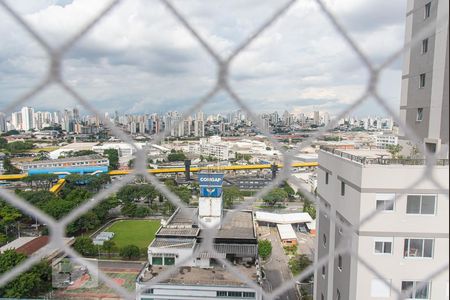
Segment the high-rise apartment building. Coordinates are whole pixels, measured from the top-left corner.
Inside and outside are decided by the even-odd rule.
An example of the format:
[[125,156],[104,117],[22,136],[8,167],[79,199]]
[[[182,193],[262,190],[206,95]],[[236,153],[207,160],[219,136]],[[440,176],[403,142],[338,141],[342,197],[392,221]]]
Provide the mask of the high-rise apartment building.
[[28,131],[35,128],[34,119],[34,109],[29,107],[24,107],[21,109],[22,121],[22,130]]
[[6,118],[5,114],[0,112],[0,133],[8,131],[7,130],[7,125]]
[[[448,196],[449,164],[448,159],[440,159],[432,168],[431,175],[439,183],[438,187],[424,176],[427,167],[424,160],[412,158],[394,159],[385,150],[342,150],[322,148],[319,155],[318,185],[317,189],[319,200],[328,209],[319,211],[317,221],[316,262],[330,256],[329,261],[315,272],[315,300],[398,299],[393,288],[408,294],[408,299],[430,299],[434,300],[449,299],[449,272],[441,272],[431,279],[426,278],[447,264],[449,249],[449,200]],[[432,34],[423,40],[419,48],[414,47],[407,53],[402,85],[401,115],[406,125],[415,130],[430,151],[439,151],[448,145],[448,19],[446,25],[442,25]],[[408,0],[406,42],[410,41],[425,26],[448,11],[448,0]],[[355,228],[350,235],[336,220]],[[342,247],[350,250],[355,255],[335,253]],[[368,269],[362,261],[367,262],[377,271],[378,275]],[[369,119],[364,121],[364,126],[370,128],[373,122]],[[404,136],[403,143],[408,144]]]
[[203,112],[198,112],[196,116],[196,118],[194,122],[194,136],[197,137],[204,137],[205,135],[205,127],[204,116]]
[[[449,0],[409,0],[407,5],[406,28],[405,39],[407,43],[416,39],[430,24],[434,27],[433,31],[424,36],[418,44],[414,45],[406,53],[404,59],[400,113],[402,119],[423,141],[427,149],[432,152],[444,152],[443,156],[448,156],[449,130],[449,69],[448,20]],[[443,20],[447,14],[447,21]],[[405,136],[400,140],[406,140]]]
[[[319,153],[318,185],[317,189],[319,199],[330,211],[321,211],[318,215],[317,230],[316,260],[320,260],[327,256],[331,258],[325,265],[315,272],[315,295],[318,300],[398,299],[393,291],[394,287],[401,291],[425,281],[426,277],[448,263],[449,243],[449,212],[448,189],[449,171],[448,160],[439,160],[440,165],[433,166],[432,176],[446,189],[441,189],[423,177],[426,166],[417,164],[419,160],[411,159],[398,160],[386,158],[388,153],[383,150],[340,150],[323,148]],[[410,299],[430,299],[441,300],[445,299],[449,281],[448,271],[426,282],[424,288],[415,290]],[[369,271],[357,257],[349,254],[334,255],[336,250],[344,245],[364,261],[371,264],[381,274],[381,278]],[[346,224],[354,226],[356,230],[351,236],[350,240],[346,239],[346,231],[331,216]],[[376,215],[360,226],[360,222],[376,210]]]

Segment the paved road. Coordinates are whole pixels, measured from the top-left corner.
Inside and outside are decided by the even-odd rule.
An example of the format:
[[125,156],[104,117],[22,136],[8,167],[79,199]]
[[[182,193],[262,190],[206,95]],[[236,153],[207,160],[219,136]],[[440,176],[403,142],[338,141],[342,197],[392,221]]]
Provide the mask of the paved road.
[[[266,288],[270,291],[277,288],[285,282],[291,280],[292,278],[288,265],[288,259],[284,252],[284,250],[282,247],[275,228],[271,228],[271,234],[265,238],[269,239],[272,243],[272,252],[271,257],[268,263],[264,267],[267,279],[265,288]],[[295,300],[299,299],[297,292],[294,286],[292,288],[276,299],[285,300]]]

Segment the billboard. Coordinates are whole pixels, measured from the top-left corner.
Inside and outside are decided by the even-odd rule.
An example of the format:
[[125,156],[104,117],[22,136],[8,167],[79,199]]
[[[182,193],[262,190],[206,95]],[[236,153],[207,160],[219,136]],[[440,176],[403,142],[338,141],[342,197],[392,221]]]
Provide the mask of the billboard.
[[198,176],[199,184],[200,188],[205,187],[214,187],[221,188],[223,183],[224,174],[218,173],[199,173]]

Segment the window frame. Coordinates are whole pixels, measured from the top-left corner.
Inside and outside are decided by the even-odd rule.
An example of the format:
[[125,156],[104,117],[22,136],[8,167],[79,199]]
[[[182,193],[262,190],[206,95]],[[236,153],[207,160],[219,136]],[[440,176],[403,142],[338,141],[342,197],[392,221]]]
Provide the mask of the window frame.
[[345,189],[345,187],[346,185],[344,181],[341,181],[341,193],[340,191],[341,196],[345,196],[346,187]]
[[420,74],[419,75],[419,89],[421,89],[425,88],[426,84],[426,73],[422,73]]
[[[377,193],[375,196],[375,205],[376,205],[375,209],[380,213],[391,213],[395,212],[396,206],[396,201],[397,195],[394,193]],[[379,210],[378,207],[378,202],[383,202],[383,210]],[[385,204],[388,202],[392,202],[392,209],[386,209],[388,206]],[[388,197],[392,197],[391,201],[390,199],[389,201]]]
[[427,2],[424,7],[424,20],[429,18],[431,15],[431,1],[429,2]]
[[[374,250],[374,255],[379,255],[384,256],[389,255],[393,255],[394,245],[394,239],[392,238],[386,238],[376,237],[378,238],[374,238],[373,242]],[[376,243],[383,243],[382,246],[382,252],[376,252]],[[385,243],[390,243],[391,245],[390,252],[384,252],[386,245],[385,247]]]
[[416,287],[417,289],[417,283],[420,283],[424,281],[412,280],[402,280],[401,283],[401,292],[403,293],[406,291],[404,290],[403,289],[403,283],[410,282],[414,283],[412,284],[413,288],[411,292],[413,296],[413,298],[407,298],[405,299],[418,300],[430,300],[431,298],[431,289],[432,283],[431,281],[427,281],[427,298],[416,298],[416,295],[415,295],[417,292]]
[[337,260],[338,258],[338,262],[337,267],[340,272],[344,271],[343,270],[343,256],[340,254],[339,253]]
[[423,122],[423,121],[424,115],[423,117],[424,108],[417,108],[416,117],[416,122]]
[[[435,239],[419,238],[406,238],[404,239],[403,248],[403,258],[406,259],[434,259],[435,249]],[[411,240],[422,240],[422,252],[421,256],[412,256],[410,255],[411,247]],[[425,243],[426,241],[430,241],[432,242],[431,247],[431,257],[425,256]],[[407,241],[408,241],[407,245],[408,249],[405,249],[406,240]]]
[[327,172],[325,172],[325,184],[328,185],[329,183],[329,173]]
[[423,55],[427,53],[428,53],[429,43],[429,38],[426,38],[422,40],[421,49],[421,54]]
[[[437,201],[438,195],[436,194],[409,194],[407,195],[406,204],[406,215],[411,216],[436,216],[437,212]],[[409,213],[408,210],[408,197],[411,196],[420,196],[419,209],[419,213]],[[434,196],[434,210],[432,214],[426,213],[422,213],[423,209],[423,196]]]

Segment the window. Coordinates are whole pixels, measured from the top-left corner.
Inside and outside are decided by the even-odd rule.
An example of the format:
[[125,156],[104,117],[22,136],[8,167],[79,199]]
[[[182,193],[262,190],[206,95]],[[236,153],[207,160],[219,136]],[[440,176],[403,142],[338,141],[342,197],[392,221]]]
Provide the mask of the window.
[[377,278],[371,280],[371,297],[381,298],[385,298],[390,297],[391,291],[391,282],[390,280],[384,280]]
[[323,293],[321,295],[321,300],[324,300],[325,299]]
[[433,214],[435,214],[436,195],[408,195],[407,198],[407,214],[435,215]]
[[422,41],[422,49],[421,53],[424,54],[428,52],[428,38],[427,38],[423,40]]
[[431,11],[431,2],[429,2],[425,5],[424,18],[425,19],[426,19],[430,17]]
[[344,196],[345,194],[345,183],[343,182],[341,182],[341,196]]
[[406,296],[410,299],[430,299],[430,282],[410,281],[402,281],[401,291],[403,293],[407,292]]
[[164,257],[164,265],[174,265],[175,263],[175,258],[171,257]]
[[343,260],[342,255],[338,255],[338,267],[339,271],[342,271],[343,267]]
[[404,244],[404,257],[432,258],[433,256],[433,252],[434,240],[430,239],[405,239]]
[[153,257],[152,260],[152,265],[161,265],[163,264],[162,257]]
[[256,296],[257,295],[253,292],[243,292],[243,297],[246,298],[255,298]]
[[395,194],[376,194],[376,207],[377,211],[392,211],[394,210],[395,198]]
[[322,275],[324,279],[326,275],[326,267],[324,266],[322,266]]
[[393,238],[376,238],[374,242],[374,248],[375,254],[392,254],[392,252]]
[[327,243],[327,238],[325,234],[323,234],[323,246],[326,247]]
[[226,297],[227,296],[227,292],[225,291],[217,291],[217,297]]
[[341,294],[339,289],[337,289],[337,291],[336,300],[341,300]]
[[423,73],[419,75],[419,88],[424,88],[425,86],[426,79],[426,75],[427,74]]
[[242,297],[242,292],[230,291],[228,293],[228,297]]
[[328,184],[329,182],[329,174],[327,171],[325,174],[325,184]]
[[419,122],[423,121],[423,108],[418,108],[417,111],[416,121]]

